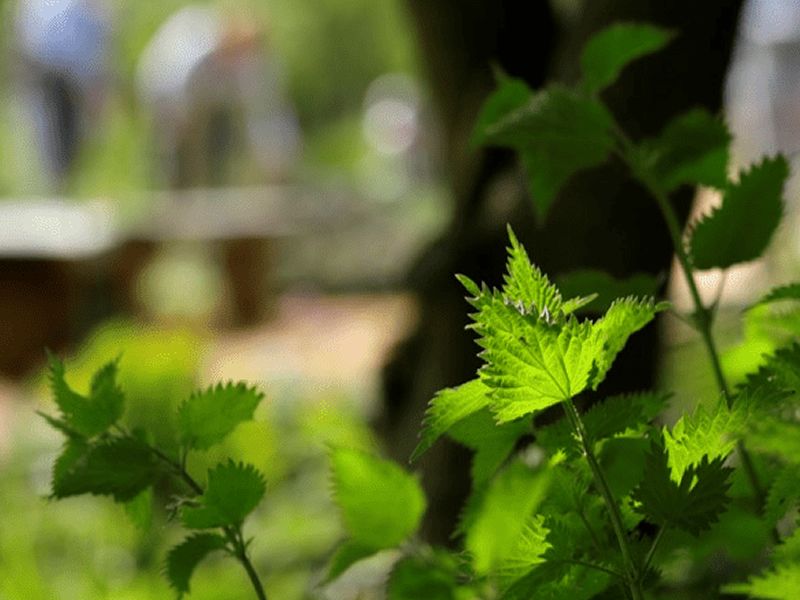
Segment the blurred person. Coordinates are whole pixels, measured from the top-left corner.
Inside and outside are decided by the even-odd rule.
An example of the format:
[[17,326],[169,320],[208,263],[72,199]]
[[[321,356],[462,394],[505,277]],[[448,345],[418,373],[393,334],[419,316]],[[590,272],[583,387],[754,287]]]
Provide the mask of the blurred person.
[[254,18],[245,14],[234,16],[210,6],[187,6],[174,13],[159,29],[144,51],[137,67],[137,84],[141,97],[153,115],[160,164],[171,187],[219,186],[232,183],[231,161],[243,153],[254,162],[264,179],[275,181],[286,179],[299,154],[300,134],[297,118],[285,94],[277,60],[265,50],[264,29]]
[[75,164],[82,143],[99,114],[108,81],[107,55],[111,31],[109,14],[100,0],[22,0],[18,6],[15,23],[16,43],[22,77],[36,129],[37,141],[49,178],[56,187],[62,188]]

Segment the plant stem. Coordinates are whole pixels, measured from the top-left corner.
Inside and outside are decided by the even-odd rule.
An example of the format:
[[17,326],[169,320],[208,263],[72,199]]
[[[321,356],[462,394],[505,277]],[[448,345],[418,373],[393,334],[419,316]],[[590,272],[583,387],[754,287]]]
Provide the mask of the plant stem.
[[[693,323],[700,335],[709,358],[718,388],[724,398],[728,409],[732,406],[733,398],[722,368],[720,358],[712,332],[714,311],[705,306],[699,293],[694,276],[694,270],[683,242],[683,231],[673,207],[667,195],[655,181],[650,170],[639,161],[633,143],[621,129],[616,125],[615,134],[621,146],[620,156],[636,178],[646,189],[655,200],[667,227],[678,261],[687,284],[694,307]],[[761,485],[751,457],[742,442],[738,441],[736,446],[737,452],[756,501],[758,512],[762,511],[765,504],[765,492]],[[777,533],[773,530],[773,538],[777,540]]]
[[631,552],[619,507],[613,495],[600,465],[595,455],[593,447],[583,423],[570,397],[561,403],[568,418],[579,439],[597,487],[607,507],[612,524],[621,552],[626,573],[625,578],[630,590],[633,600],[643,600],[644,597],[637,567]]
[[666,528],[661,527],[657,532],[649,549],[645,557],[643,564],[641,573],[641,577],[644,578],[651,562],[654,556],[661,539]]
[[[225,536],[233,548],[233,555],[246,571],[256,594],[257,600],[268,600],[259,577],[247,553],[247,547],[244,541],[240,525],[235,527],[222,527]],[[149,444],[144,445],[158,458],[172,469],[189,487],[196,494],[201,496],[204,492],[202,487],[188,472],[182,464],[174,460],[157,448]],[[119,430],[126,435],[131,435],[121,429]]]

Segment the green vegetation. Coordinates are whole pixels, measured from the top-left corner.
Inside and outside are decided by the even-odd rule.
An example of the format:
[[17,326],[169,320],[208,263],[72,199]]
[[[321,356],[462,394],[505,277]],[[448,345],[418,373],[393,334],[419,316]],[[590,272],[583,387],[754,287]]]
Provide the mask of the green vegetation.
[[[503,76],[479,119],[475,140],[516,149],[526,170],[536,211],[544,222],[561,186],[575,173],[616,156],[651,195],[661,211],[694,303],[692,314],[678,315],[696,330],[718,389],[670,426],[659,422],[670,394],[653,390],[589,402],[628,340],[671,306],[654,298],[629,295],[624,283],[599,275],[572,282],[568,296],[534,265],[511,229],[505,283],[496,290],[462,275],[483,364],[475,379],[439,393],[430,403],[415,459],[445,434],[473,450],[472,491],[458,525],[459,551],[431,547],[417,535],[427,503],[417,479],[397,465],[349,443],[334,443],[329,451],[333,499],[340,510],[346,537],[328,564],[328,580],[336,580],[363,559],[390,551],[394,561],[385,586],[389,600],[437,599],[632,598],[712,597],[722,592],[788,600],[796,596],[800,570],[795,510],[800,503],[797,393],[800,386],[800,345],[780,345],[739,376],[735,387],[725,372],[713,330],[718,308],[701,300],[694,278],[699,269],[724,268],[756,258],[766,249],[781,218],[783,184],[789,172],[783,157],[768,158],[728,180],[729,135],[721,121],[697,109],[676,118],[657,138],[634,142],[620,128],[598,95],[630,61],[665,46],[672,36],[651,26],[617,25],[597,35],[583,51],[583,80],[573,90],[557,85],[535,93],[520,82]],[[271,492],[256,468],[234,458],[211,463],[205,484],[197,482],[187,459],[223,441],[239,424],[252,418],[261,394],[244,384],[217,385],[192,395],[177,408],[174,436],[156,444],[150,431],[124,426],[125,395],[116,382],[117,361],[99,368],[84,395],[66,383],[63,365],[53,358],[50,368],[53,395],[61,414],[45,418],[66,436],[64,450],[53,469],[52,495],[57,498],[86,493],[110,496],[138,515],[151,488],[169,504],[170,514],[192,532],[168,554],[166,574],[177,593],[187,592],[194,568],[208,554],[225,551],[242,564],[259,599],[265,596],[249,554],[254,546],[271,542],[256,529],[252,547],[243,535],[243,522]],[[683,230],[668,195],[686,184],[714,186],[724,192],[721,206]],[[746,318],[755,320],[774,303],[797,301],[797,283],[768,292]],[[599,318],[581,316],[598,295],[603,302]],[[797,319],[783,316],[790,332]],[[650,284],[631,279],[637,291]],[[729,568],[718,568],[721,555]]]

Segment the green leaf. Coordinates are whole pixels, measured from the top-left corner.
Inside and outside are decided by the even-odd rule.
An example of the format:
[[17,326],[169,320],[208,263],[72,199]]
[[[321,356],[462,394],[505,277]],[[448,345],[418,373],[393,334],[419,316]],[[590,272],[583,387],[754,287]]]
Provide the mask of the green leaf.
[[697,269],[726,268],[738,263],[750,261],[760,257],[768,245],[780,221],[783,212],[782,193],[784,183],[788,176],[788,165],[782,156],[766,159],[740,174],[739,182],[726,186],[721,206],[699,220],[693,227],[690,240],[691,254],[694,265]]
[[657,303],[651,298],[639,299],[632,297],[615,300],[604,316],[593,325],[592,329],[593,347],[597,348],[594,360],[595,368],[590,383],[592,388],[596,389],[603,380],[610,369],[617,355],[622,349],[631,335],[645,326],[654,318],[656,314],[668,308],[669,304],[665,302]]
[[153,510],[153,492],[152,487],[148,487],[126,503],[124,507],[125,511],[131,522],[136,528],[145,531],[149,529],[152,522]]
[[348,540],[339,545],[332,557],[327,570],[326,581],[329,582],[337,578],[350,568],[355,563],[376,553],[376,549],[369,546],[365,546],[351,540]]
[[503,587],[507,587],[528,573],[536,566],[545,562],[545,554],[552,547],[548,540],[549,531],[542,515],[536,515],[528,518],[524,524],[521,535],[516,538],[507,556],[505,556],[498,570],[498,575],[502,582]]
[[[591,441],[595,442],[637,427],[652,420],[661,412],[670,395],[662,392],[641,392],[641,393],[612,396],[601,402],[595,403],[581,417]],[[570,424],[565,418],[540,429],[536,432],[537,442],[551,453],[560,449],[572,452],[581,452],[579,445],[574,438]]]
[[124,409],[124,394],[117,385],[116,378],[118,367],[117,360],[108,363],[98,370],[94,375],[88,397],[77,393],[65,381],[65,369],[63,363],[53,355],[49,355],[49,374],[52,393],[63,417],[61,420],[47,418],[50,424],[64,431],[71,430],[88,438],[104,432],[122,416]]
[[256,408],[263,398],[263,394],[253,387],[247,386],[244,382],[235,383],[229,382],[225,384],[218,384],[192,394],[179,408],[178,415],[180,434],[183,442],[192,448],[206,449],[220,442],[242,422],[251,419]]
[[596,292],[596,297],[587,310],[591,312],[605,312],[617,298],[632,296],[655,296],[661,284],[659,278],[643,273],[638,273],[623,279],[617,279],[602,271],[586,269],[574,271],[558,277],[557,286],[566,297],[588,295]]
[[534,94],[524,81],[504,75],[499,78],[497,89],[486,99],[477,118],[470,142],[473,147],[486,143],[487,139],[486,132],[509,114],[527,104]]
[[431,401],[425,415],[419,443],[412,454],[411,461],[415,461],[434,444],[436,440],[463,419],[487,406],[489,402],[488,389],[478,378],[455,388],[447,388],[438,392]]
[[225,549],[226,541],[222,536],[210,533],[195,533],[187,538],[181,543],[170,550],[167,558],[165,571],[172,587],[182,596],[190,591],[190,581],[193,573],[198,564],[211,553],[217,551]]
[[480,511],[466,533],[465,546],[472,558],[475,571],[480,574],[486,574],[499,568],[508,557],[512,555],[515,545],[524,534],[530,517],[544,499],[549,483],[549,472],[545,470],[534,471],[518,461],[512,463],[497,475],[490,485],[484,497]]
[[418,600],[423,598],[427,600],[456,600],[456,585],[454,574],[450,571],[419,557],[410,556],[404,558],[395,565],[390,575],[387,587],[387,600]]
[[779,471],[771,485],[767,495],[767,500],[764,512],[764,518],[771,523],[777,523],[789,510],[793,506],[800,500],[800,470],[797,465],[787,465]]
[[724,123],[702,109],[695,109],[678,116],[667,125],[658,138],[643,142],[640,149],[643,160],[655,179],[654,183],[664,191],[668,192],[683,184],[697,184],[723,188],[727,182],[727,167],[729,152],[730,135]]
[[691,465],[697,463],[705,456],[710,459],[725,458],[734,450],[736,443],[743,435],[751,412],[749,399],[743,396],[736,400],[729,410],[723,397],[711,405],[699,405],[693,413],[682,416],[673,427],[671,431],[665,427],[663,431],[665,446],[669,456],[669,463],[673,480],[680,481],[683,475]]
[[190,529],[202,529],[240,525],[247,515],[255,509],[264,496],[266,487],[263,477],[252,465],[230,461],[219,464],[208,472],[208,482],[205,492],[195,500],[196,506],[185,505],[181,510],[182,523]]
[[53,497],[60,498],[87,493],[97,495],[109,495],[121,503],[131,500],[156,481],[159,473],[159,466],[149,449],[137,439],[126,437],[120,437],[101,442],[91,446],[70,441],[56,463],[52,491]]
[[481,487],[490,479],[511,453],[520,438],[531,431],[531,422],[530,418],[500,424],[496,423],[492,414],[488,409],[482,409],[456,424],[449,433],[452,438],[475,451],[472,461],[471,473],[473,488]]
[[355,543],[378,550],[391,547],[400,543],[417,530],[424,512],[426,503],[424,495],[417,479],[392,462],[355,450],[340,448],[332,451],[331,458],[333,490],[334,499],[341,512],[345,527]]
[[768,304],[784,300],[800,300],[800,283],[792,283],[774,288],[756,303],[750,307]]
[[745,583],[728,584],[722,587],[722,592],[730,594],[745,594],[750,597],[774,600],[796,600],[798,591],[800,587],[800,562],[784,564],[751,578]]
[[719,458],[709,461],[705,455],[698,464],[692,465],[685,470],[679,482],[674,481],[671,470],[668,465],[668,456],[664,446],[654,441],[646,458],[643,479],[631,496],[638,504],[637,511],[658,524],[682,529],[696,536],[710,527],[724,510],[729,501],[727,492],[731,484],[729,480],[732,469],[723,466],[724,458]]
[[599,91],[615,82],[623,69],[632,61],[660,50],[672,39],[672,34],[663,29],[646,24],[620,23],[611,26],[594,35],[585,45],[581,57],[581,65],[583,76],[583,86],[590,94]]
[[509,301],[522,307],[522,312],[557,316],[562,310],[562,297],[560,292],[541,271],[538,267],[532,264],[525,249],[518,240],[511,227],[507,226],[507,230],[511,246],[507,250],[508,254],[507,271],[504,277],[503,295]]
[[529,600],[533,598],[537,600],[589,600],[600,597],[601,593],[613,583],[613,579],[608,575],[597,570],[578,565],[570,565],[546,563],[537,567],[527,575],[516,582],[500,596],[500,600]]
[[564,88],[553,86],[534,95],[527,104],[511,112],[485,130],[485,139],[489,144],[512,147],[519,152],[528,175],[529,185],[535,208],[540,219],[544,221],[559,189],[578,171],[598,165],[605,161],[613,148],[614,142],[611,132],[613,119],[603,105],[596,101],[579,95]]
[[786,393],[797,394],[800,390],[800,343],[794,342],[786,346],[780,348],[770,355],[766,356],[766,360],[756,373],[748,375],[744,389],[752,393]]

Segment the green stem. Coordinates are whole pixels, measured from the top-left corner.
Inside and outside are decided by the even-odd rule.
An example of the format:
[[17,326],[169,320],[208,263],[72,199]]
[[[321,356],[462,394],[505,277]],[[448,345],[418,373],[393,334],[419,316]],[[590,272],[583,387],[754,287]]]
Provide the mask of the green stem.
[[[233,555],[244,568],[253,587],[258,600],[268,600],[259,577],[247,553],[247,548],[242,535],[241,526],[235,527],[223,527],[223,532],[234,550]],[[144,445],[158,458],[172,469],[188,486],[196,495],[201,495],[205,492],[202,487],[188,472],[182,464],[174,460],[157,448],[149,444]],[[121,433],[129,435],[126,431],[118,428]]]
[[600,465],[595,455],[593,447],[583,423],[570,397],[562,402],[566,415],[579,439],[585,456],[592,472],[595,483],[608,509],[613,529],[619,545],[625,569],[625,578],[630,590],[633,600],[643,600],[644,596],[637,567],[631,552],[619,507],[613,495]]
[[[641,164],[637,157],[633,143],[617,125],[614,132],[621,146],[620,156],[635,176],[655,200],[665,222],[680,266],[688,287],[695,310],[693,323],[700,335],[709,358],[718,388],[724,398],[729,409],[732,405],[733,398],[724,374],[712,331],[714,312],[705,306],[699,293],[690,259],[683,243],[683,231],[673,207],[667,195],[655,181],[649,169]],[[739,441],[736,446],[738,454],[756,501],[759,513],[763,509],[765,502],[765,492],[761,485],[751,457],[743,443]],[[773,539],[778,535],[773,530]]]
[[641,573],[641,577],[644,578],[657,549],[666,528],[661,527],[656,534],[644,560]]

